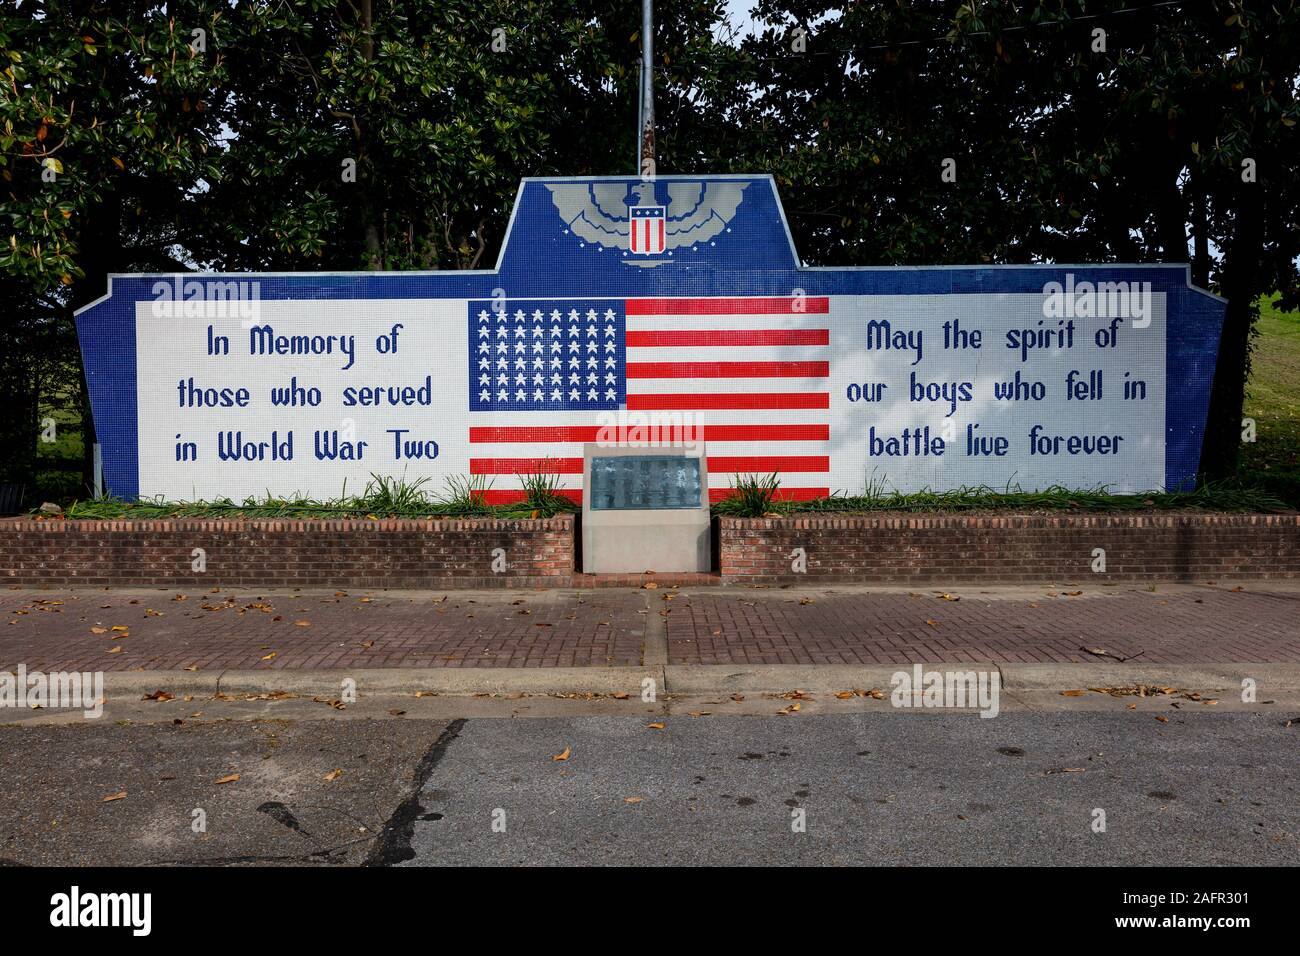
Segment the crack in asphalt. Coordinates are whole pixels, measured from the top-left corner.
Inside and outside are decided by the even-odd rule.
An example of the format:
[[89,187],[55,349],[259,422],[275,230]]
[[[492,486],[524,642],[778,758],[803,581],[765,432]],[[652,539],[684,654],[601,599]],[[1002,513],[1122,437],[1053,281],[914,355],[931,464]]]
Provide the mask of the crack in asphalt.
[[423,789],[452,742],[458,737],[469,719],[459,718],[449,724],[422,758],[416,769],[413,789],[409,796],[397,807],[376,838],[374,847],[362,865],[379,867],[390,866],[415,858],[416,854],[412,846],[415,822],[425,811],[420,802]]

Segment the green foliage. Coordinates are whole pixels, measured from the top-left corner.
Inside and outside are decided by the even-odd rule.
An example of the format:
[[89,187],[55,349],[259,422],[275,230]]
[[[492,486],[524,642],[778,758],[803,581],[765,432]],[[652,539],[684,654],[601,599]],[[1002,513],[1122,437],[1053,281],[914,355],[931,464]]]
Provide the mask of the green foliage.
[[877,512],[931,512],[940,513],[990,511],[1005,513],[1061,510],[1083,512],[1108,512],[1189,510],[1262,513],[1287,511],[1293,506],[1268,489],[1235,483],[1207,483],[1192,492],[1152,492],[1134,495],[1109,493],[1106,488],[1074,489],[1056,486],[1034,492],[976,486],[940,491],[900,492],[869,483],[865,494],[853,496],[839,494],[810,501],[764,500],[759,495],[727,497],[713,506],[713,513],[733,517],[760,517],[766,514],[861,514]]
[[491,487],[485,476],[479,475],[452,476],[445,479],[445,490],[441,499],[443,511],[450,515],[470,515],[483,513],[486,506],[485,501],[486,493]]
[[774,473],[765,476],[755,475],[738,475],[733,478],[728,495],[713,505],[713,513],[735,517],[760,517],[772,511],[776,503],[780,485],[779,477]]
[[425,490],[428,478],[410,479],[372,474],[362,495],[348,497],[346,491],[337,499],[319,500],[300,495],[283,498],[270,495],[250,497],[238,503],[228,499],[188,502],[171,502],[158,498],[131,502],[113,498],[73,501],[65,510],[66,519],[96,519],[119,518],[139,519],[196,517],[245,519],[262,518],[322,518],[457,517],[547,518],[576,510],[572,501],[556,492],[558,476],[539,472],[529,476],[525,501],[499,505],[487,505],[483,494],[487,487],[479,476],[448,479],[443,495],[433,496]]
[[[220,158],[221,179],[197,199],[206,221],[195,251],[198,259],[229,270],[489,268],[496,259],[521,176],[607,174],[633,171],[638,7],[587,0],[404,0],[342,4],[300,1],[281,4],[237,4],[227,24],[232,104],[226,119],[233,134]],[[701,59],[720,48],[711,38],[719,3],[660,4],[659,43],[665,64],[688,51]],[[687,104],[684,124],[694,130],[700,109],[684,101],[695,79],[687,72],[661,78],[663,96]]]
[[573,500],[559,492],[560,478],[558,474],[547,472],[544,464],[536,470],[518,477],[525,494],[525,504],[540,514],[549,516],[558,513],[578,510]]
[[101,5],[62,0],[9,8],[0,20],[0,63],[6,64],[0,82],[0,174],[6,193],[3,210],[8,234],[0,248],[0,269],[8,279],[22,279],[34,296],[87,275],[87,260],[130,263],[133,244],[120,241],[129,233],[148,248],[138,250],[161,266],[169,257],[165,247],[198,181],[218,176],[215,151],[225,70],[220,55],[195,53],[190,27],[215,31],[226,5],[215,2],[166,5],[139,0]]
[[427,510],[429,502],[428,495],[422,490],[429,480],[426,476],[409,482],[404,478],[373,474],[359,500],[365,503],[371,511],[388,514],[396,514]]

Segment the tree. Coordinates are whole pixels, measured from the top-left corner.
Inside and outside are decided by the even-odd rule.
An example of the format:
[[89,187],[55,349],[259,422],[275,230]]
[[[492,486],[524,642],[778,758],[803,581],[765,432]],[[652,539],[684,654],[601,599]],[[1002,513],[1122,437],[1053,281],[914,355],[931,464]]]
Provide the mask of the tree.
[[[301,0],[294,4],[238,6],[224,40],[235,94],[220,178],[202,198],[207,229],[194,250],[199,260],[229,270],[486,268],[493,265],[522,176],[628,173],[634,171],[638,9],[589,0],[400,0],[336,4]],[[714,4],[661,4],[659,23],[664,92],[681,126],[694,130],[696,112],[686,91],[693,74],[669,72],[678,57],[699,63],[716,47],[710,28],[721,12]]]
[[[795,237],[806,259],[827,264],[874,263],[1192,261],[1195,280],[1229,298],[1201,470],[1216,478],[1235,473],[1255,301],[1277,290],[1288,308],[1300,300],[1295,261],[1300,252],[1300,149],[1296,95],[1300,71],[1300,12],[1294,2],[1275,5],[1226,0],[1110,13],[1074,0],[968,2],[955,10],[934,0],[848,5],[796,0],[764,0],[757,10],[774,25],[747,43],[749,97],[738,106],[753,137],[720,161],[772,170],[785,187]],[[945,159],[955,162],[955,182],[940,178]],[[804,32],[805,53],[793,49],[797,31]]]
[[[193,225],[190,215],[196,181],[215,172],[214,148],[219,130],[214,103],[225,75],[220,58],[203,52],[203,37],[221,20],[224,4],[50,0],[43,5],[25,4],[0,19],[0,61],[6,65],[0,88],[0,176],[4,185],[3,217],[9,233],[0,249],[5,298],[13,304],[7,331],[28,359],[21,374],[14,368],[5,388],[24,395],[21,407],[34,409],[37,378],[35,344],[38,340],[55,349],[59,362],[78,362],[71,322],[72,310],[104,294],[107,274],[116,271],[185,269],[173,252]],[[27,415],[2,426],[10,446],[32,451],[37,435]],[[82,402],[87,482],[94,429],[82,388]]]

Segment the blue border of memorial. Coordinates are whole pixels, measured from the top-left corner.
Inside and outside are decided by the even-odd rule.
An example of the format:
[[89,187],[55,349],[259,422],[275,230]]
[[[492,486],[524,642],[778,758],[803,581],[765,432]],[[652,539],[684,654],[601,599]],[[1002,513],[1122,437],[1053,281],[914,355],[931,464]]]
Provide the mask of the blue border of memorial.
[[[129,500],[139,494],[135,304],[156,299],[155,284],[192,280],[258,282],[261,300],[310,299],[488,298],[503,288],[511,299],[538,297],[788,296],[796,287],[811,296],[1041,293],[1048,282],[1065,283],[1068,272],[1078,281],[1143,281],[1167,296],[1166,371],[1166,488],[1186,489],[1195,483],[1226,301],[1191,284],[1189,267],[1185,264],[863,267],[805,267],[799,262],[773,178],[761,175],[660,176],[649,187],[634,177],[534,178],[522,180],[496,267],[490,270],[386,273],[369,272],[112,275],[107,294],[76,312],[76,323],[104,465],[106,491]],[[743,198],[709,240],[679,245],[674,258],[649,268],[611,246],[585,240],[563,220],[553,185],[568,188],[585,186],[597,211],[600,197],[621,192],[631,197],[650,189],[675,190],[671,197],[689,196],[691,222],[720,216],[708,208],[710,188],[741,187]]]

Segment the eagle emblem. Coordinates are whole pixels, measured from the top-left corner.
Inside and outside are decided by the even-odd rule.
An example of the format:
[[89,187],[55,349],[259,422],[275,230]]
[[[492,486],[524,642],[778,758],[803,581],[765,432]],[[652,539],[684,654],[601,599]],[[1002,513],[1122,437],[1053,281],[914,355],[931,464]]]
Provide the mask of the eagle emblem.
[[547,183],[555,208],[571,233],[583,242],[621,251],[631,265],[659,265],[676,251],[712,241],[727,228],[742,201],[748,182],[704,182],[684,180],[663,180],[652,182]]

